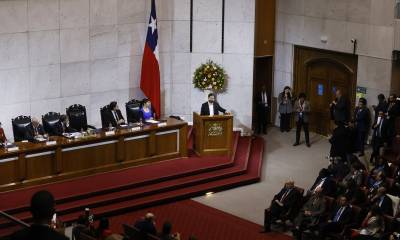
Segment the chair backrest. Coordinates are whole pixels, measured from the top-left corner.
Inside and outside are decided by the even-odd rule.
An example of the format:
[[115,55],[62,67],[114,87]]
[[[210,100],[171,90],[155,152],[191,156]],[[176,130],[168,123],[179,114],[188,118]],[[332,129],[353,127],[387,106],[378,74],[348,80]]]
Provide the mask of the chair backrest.
[[102,127],[103,129],[109,127],[110,121],[108,114],[110,110],[110,109],[109,105],[107,105],[105,106],[101,108],[100,107],[100,112]]
[[93,237],[82,232],[81,232],[79,236],[79,240],[97,240],[97,239]]
[[131,100],[125,104],[126,110],[127,119],[128,123],[132,123],[139,122],[141,117],[140,110],[141,105],[141,101],[133,99]]
[[33,131],[33,127],[32,123],[31,118],[30,116],[19,116],[13,119],[12,120],[12,125],[13,129],[14,141],[16,142],[24,140],[27,131]]
[[146,234],[142,232],[138,229],[136,227],[125,224],[123,224],[124,234],[130,238],[130,239],[137,240],[147,240],[147,234]]
[[60,113],[53,112],[49,112],[44,115],[42,115],[42,122],[45,133],[46,132],[50,135],[54,136],[55,135],[59,135],[62,131],[62,129],[58,129],[61,127]]
[[305,190],[303,188],[295,186],[295,189],[299,192],[302,197],[303,195]]
[[85,132],[87,129],[87,121],[86,108],[83,106],[79,104],[76,104],[72,105],[66,109],[66,112],[69,119],[70,126],[74,129],[78,130],[79,132],[82,128]]

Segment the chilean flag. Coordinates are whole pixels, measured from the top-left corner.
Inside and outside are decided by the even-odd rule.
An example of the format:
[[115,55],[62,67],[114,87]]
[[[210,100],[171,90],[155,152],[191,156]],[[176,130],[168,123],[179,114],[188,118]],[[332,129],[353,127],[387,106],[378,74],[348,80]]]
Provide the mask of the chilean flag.
[[159,60],[158,43],[157,20],[156,15],[155,0],[152,0],[151,11],[144,50],[142,62],[141,77],[140,87],[143,92],[150,100],[157,117],[161,116],[160,115],[160,79]]

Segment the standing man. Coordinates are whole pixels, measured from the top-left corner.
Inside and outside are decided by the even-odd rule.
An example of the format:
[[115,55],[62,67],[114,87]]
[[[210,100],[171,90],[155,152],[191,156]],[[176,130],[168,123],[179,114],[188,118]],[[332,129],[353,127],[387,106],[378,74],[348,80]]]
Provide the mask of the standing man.
[[364,98],[360,98],[358,103],[358,107],[355,109],[354,116],[354,126],[356,130],[356,150],[359,151],[359,157],[364,156],[364,147],[368,131],[369,131],[370,123],[370,112],[368,108],[367,107],[367,100]]
[[336,98],[330,105],[330,106],[333,111],[333,120],[336,122],[340,122],[345,123],[345,124],[349,122],[350,114],[350,104],[348,100],[344,97],[341,91],[342,90],[337,90],[336,93]]
[[379,111],[378,114],[377,118],[372,127],[373,131],[372,138],[372,147],[373,151],[371,155],[370,162],[372,163],[376,161],[378,156],[380,152],[380,148],[383,147],[385,142],[386,142],[388,134],[387,135],[388,126],[389,124],[385,114],[383,111]]
[[309,102],[304,99],[306,99],[306,95],[304,93],[300,93],[299,95],[299,99],[295,102],[294,108],[295,112],[295,119],[297,127],[296,130],[296,142],[292,145],[294,146],[298,146],[299,144],[301,129],[303,127],[305,134],[305,138],[307,147],[310,147],[309,134],[309,114],[311,109],[310,108],[310,104]]
[[268,100],[268,96],[265,85],[262,85],[261,90],[257,95],[256,99],[257,113],[257,126],[256,131],[259,135],[261,133],[266,134],[267,124],[268,108],[269,110]]
[[211,116],[218,115],[220,111],[221,112],[225,114],[226,112],[227,114],[226,110],[219,105],[218,102],[215,101],[215,97],[213,93],[209,93],[211,94],[208,94],[208,101],[202,104],[201,109],[201,115],[206,116]]

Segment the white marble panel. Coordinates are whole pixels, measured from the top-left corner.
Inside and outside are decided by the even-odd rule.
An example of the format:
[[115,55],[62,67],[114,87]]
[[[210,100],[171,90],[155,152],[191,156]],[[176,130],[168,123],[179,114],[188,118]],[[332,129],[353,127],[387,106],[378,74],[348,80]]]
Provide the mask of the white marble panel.
[[172,74],[171,68],[172,62],[171,64],[172,56],[170,53],[162,53],[159,55],[159,59],[160,77],[160,84],[167,83],[171,82]]
[[399,19],[395,19],[394,24],[394,49],[396,50],[400,50],[400,21]]
[[120,90],[124,89],[128,89],[129,87],[130,82],[133,77],[133,75],[131,71],[131,57],[121,57],[123,58],[118,58],[118,77],[116,82],[115,83],[115,89],[120,89]]
[[147,25],[143,23],[137,23],[133,24],[126,24],[118,25],[118,57],[137,55],[141,55],[143,52],[146,37]]
[[57,98],[61,96],[61,89],[60,68],[60,64],[54,64],[56,65],[51,65],[36,67],[31,67],[30,72],[30,100],[40,100],[52,98]]
[[158,31],[158,43],[159,51],[160,53],[165,52],[169,52],[171,51],[172,39],[172,21],[158,21],[157,25]]
[[145,0],[118,0],[118,23],[120,24],[133,23],[142,23],[146,22],[147,16],[145,16],[146,2]]
[[31,113],[30,113],[32,117],[36,117],[40,122],[42,116],[49,112],[57,112],[62,114],[65,113],[65,109],[61,109],[61,98],[53,98],[55,99],[51,99],[39,100],[30,102]]
[[[174,8],[173,4],[173,0],[167,1],[160,0],[156,0],[156,11],[158,20],[163,21],[168,21],[172,20],[173,16],[173,8]],[[148,14],[146,14],[147,21],[150,14],[151,5],[151,1],[148,1],[148,10],[149,10]]]
[[90,68],[88,62],[77,62],[75,63],[67,63],[61,64],[61,96],[64,97],[87,94],[90,92]]
[[89,60],[89,28],[80,28],[78,29],[64,29],[60,31],[60,45],[61,61],[62,63],[73,62],[85,61]]
[[218,0],[195,0],[197,1],[193,1],[193,20],[196,21],[221,21],[222,17],[222,1]]
[[27,31],[27,25],[28,21],[27,14],[27,0],[11,0],[9,1],[0,1],[0,33],[10,33],[23,32]]
[[255,22],[255,0],[226,0],[225,5],[225,21],[232,22]]
[[178,114],[189,114],[191,111],[190,101],[189,103],[188,99],[190,99],[190,92],[191,84],[172,84],[171,89],[171,104],[173,107],[173,113]]
[[180,20],[182,21],[186,20],[186,21],[190,20],[190,1],[184,0],[173,0],[173,20]]
[[304,15],[304,1],[306,0],[278,0],[277,3],[277,10],[280,12],[288,14],[303,15]]
[[140,85],[141,70],[142,60],[142,56],[131,56],[130,59],[130,75],[129,88],[138,88]]
[[164,85],[161,90],[160,95],[161,93],[161,115],[164,116],[174,115],[174,113],[172,111],[173,108],[174,110],[174,106],[172,106],[171,101],[172,94],[171,89],[171,83],[167,83],[169,84],[164,84]]
[[348,21],[353,22],[359,23],[368,24],[369,22],[371,7],[371,0],[351,0],[349,1],[348,2],[348,10],[347,15]]
[[253,84],[253,68],[254,56],[250,54],[247,55],[243,54],[223,54],[223,65],[225,69],[228,76],[227,87],[228,89],[233,86],[249,86]]
[[323,35],[324,27],[324,20],[322,19],[317,18],[305,17],[304,20],[304,45],[313,47],[318,48],[325,48],[326,46],[325,44],[321,42],[321,36]]
[[180,52],[189,53],[190,51],[190,22],[188,21],[175,21],[173,22],[172,31],[172,48],[175,53]]
[[115,90],[116,88],[115,82],[117,81],[118,77],[118,58],[113,59],[107,59],[97,60],[91,63],[91,79],[90,83],[91,83],[90,88],[92,93],[97,92],[102,92],[106,91]]
[[345,21],[347,16],[347,4],[348,0],[328,0],[326,4],[327,4],[326,9],[326,18],[336,20],[340,20]]
[[26,103],[17,103],[19,104],[14,104],[2,106],[0,106],[0,121],[5,132],[6,136],[9,141],[13,140],[13,135],[11,119],[21,115],[30,115],[30,105]]
[[223,108],[224,108],[235,115],[251,115],[252,113],[252,93],[253,91],[252,86],[231,86],[231,87],[227,89],[227,91],[223,93],[219,93],[217,97],[219,102]]
[[117,24],[118,16],[118,4],[117,0],[90,0],[90,24],[93,26],[112,25]]
[[216,54],[198,53],[194,53],[190,55],[192,56],[191,60],[191,79],[193,78],[193,74],[198,67],[202,64],[208,62],[206,61],[211,60],[221,65],[223,64],[223,55],[221,54]]
[[29,32],[29,48],[30,62],[31,66],[47,65],[60,63],[60,48],[59,44],[60,40],[60,30],[51,30],[48,31]]
[[59,29],[59,0],[28,0],[28,20],[29,30],[34,31]]
[[358,56],[358,64],[357,85],[358,85],[376,89],[385,89],[389,90],[391,82],[391,68],[392,64],[391,60],[382,59],[378,58],[362,56]]
[[370,24],[374,25],[387,26],[391,26],[393,25],[394,17],[395,1],[391,0],[371,0],[371,7]]
[[[73,96],[70,96],[62,98],[61,99],[61,112],[64,113],[66,112],[66,108],[74,104],[79,104],[85,106],[87,114],[90,112],[90,95],[77,95]],[[90,122],[88,118],[88,122],[90,125]]]
[[326,44],[326,48],[330,50],[338,51],[343,52],[347,50],[347,46],[351,43],[350,39],[347,39],[346,22],[342,21],[330,20],[325,20],[324,27],[324,34],[327,38],[328,40]]
[[[304,39],[306,35],[307,28],[309,27],[305,21],[306,17],[294,15],[286,15],[284,37],[285,41],[295,44],[302,44]],[[304,38],[303,36],[304,33]]]
[[229,22],[225,24],[225,35],[224,39],[225,43],[224,52],[227,53],[254,54],[254,23],[238,23],[234,22],[230,23]]
[[192,83],[192,73],[190,72],[191,68],[191,55],[187,53],[176,53],[172,55],[172,62],[171,60],[172,66],[172,82],[178,84],[178,83],[183,84],[183,83],[190,84]]
[[60,0],[60,25],[61,29],[67,28],[71,28],[88,27],[89,25],[89,15],[90,17],[89,2],[91,0]]
[[326,14],[328,0],[304,0],[304,15],[309,17],[324,18]]
[[285,86],[292,86],[292,73],[283,72],[279,71],[275,71],[274,74],[274,88],[273,95],[274,97],[278,97],[279,93],[281,93],[283,90]]
[[275,70],[277,70],[287,72],[292,72],[293,64],[293,45],[288,43],[276,42],[275,45]]
[[346,52],[353,52],[353,43],[351,43],[351,39],[357,39],[357,54],[362,55],[366,55],[368,54],[369,42],[369,32],[370,30],[369,25],[365,24],[361,24],[357,23],[347,22],[347,37],[345,41],[347,48]]
[[393,27],[377,26],[370,25],[369,36],[369,47],[368,52],[370,56],[378,57],[387,59],[391,59],[392,55],[392,51],[394,47],[394,32]]
[[[192,112],[196,112],[200,113],[201,109],[201,104],[205,102],[207,99],[207,93],[204,92],[198,89],[193,87],[191,84],[190,89],[191,96],[190,100],[191,104],[191,109],[189,114],[192,114]],[[219,101],[218,97],[217,95],[217,100]],[[173,108],[172,109],[173,111]]]
[[95,59],[110,58],[118,56],[118,30],[116,25],[111,25],[109,26],[98,26],[90,29],[90,55],[92,60]]
[[28,39],[26,33],[18,33],[14,34],[0,34],[0,69],[16,68],[21,67],[27,67],[29,62],[28,53]]
[[14,104],[29,101],[30,97],[29,85],[29,69],[25,68],[20,69],[4,70],[0,71],[0,96],[2,96],[2,100],[0,104],[2,105],[9,104]]
[[221,30],[222,26],[220,22],[203,22],[193,21],[193,52],[202,53],[221,53],[221,37],[222,32]]

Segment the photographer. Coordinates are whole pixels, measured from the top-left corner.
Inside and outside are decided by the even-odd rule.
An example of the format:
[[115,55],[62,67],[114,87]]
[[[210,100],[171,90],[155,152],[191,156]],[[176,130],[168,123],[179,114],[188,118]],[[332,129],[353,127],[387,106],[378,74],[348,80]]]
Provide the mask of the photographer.
[[293,110],[292,101],[292,97],[291,88],[287,86],[286,86],[283,91],[284,92],[280,93],[278,99],[279,103],[280,123],[280,128],[281,132],[285,132],[283,131],[289,132],[290,130],[290,123],[291,115]]

